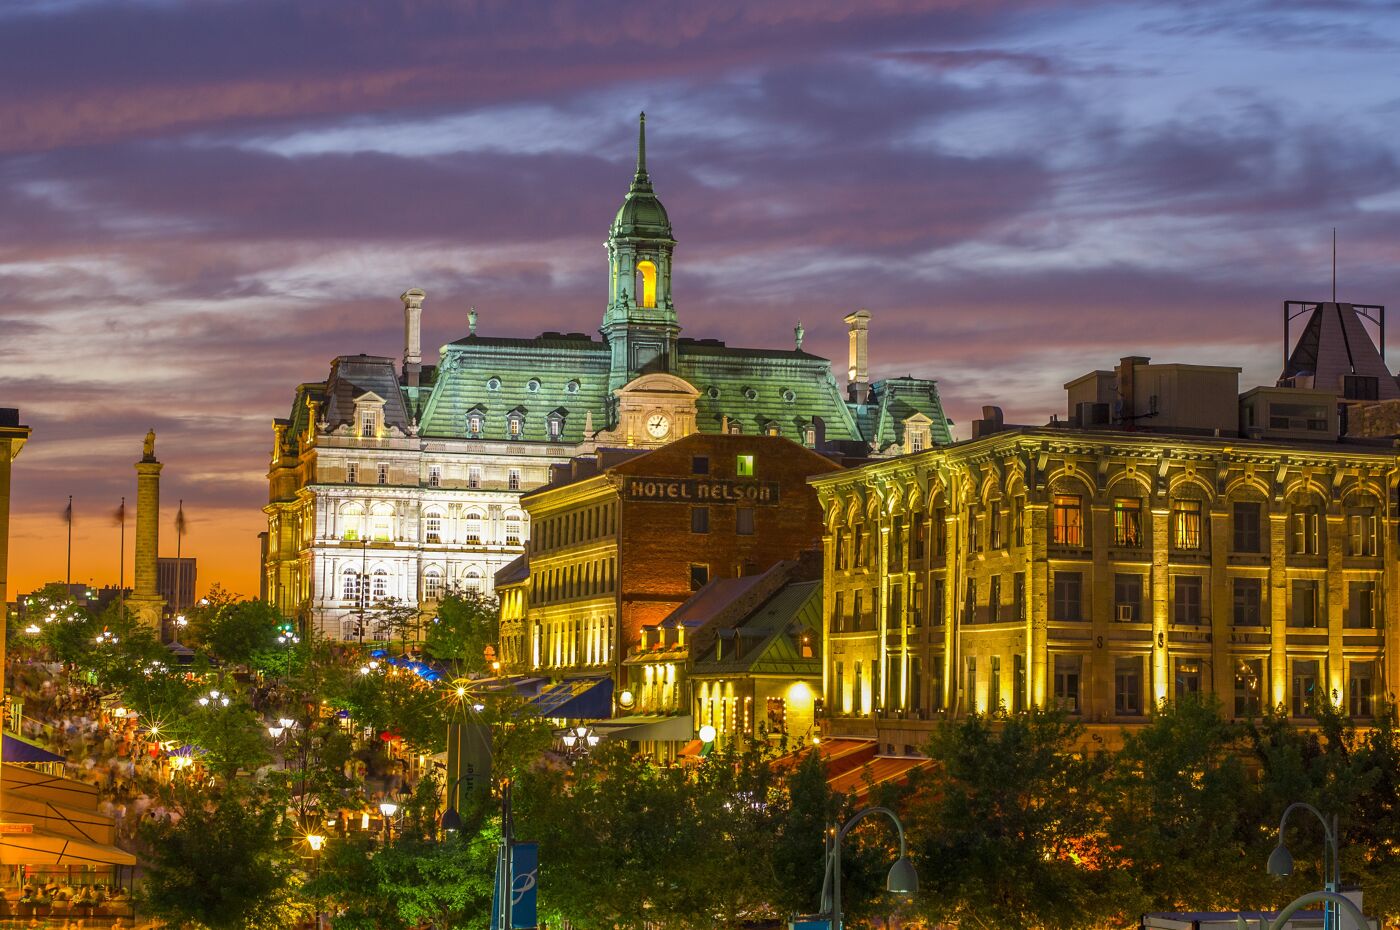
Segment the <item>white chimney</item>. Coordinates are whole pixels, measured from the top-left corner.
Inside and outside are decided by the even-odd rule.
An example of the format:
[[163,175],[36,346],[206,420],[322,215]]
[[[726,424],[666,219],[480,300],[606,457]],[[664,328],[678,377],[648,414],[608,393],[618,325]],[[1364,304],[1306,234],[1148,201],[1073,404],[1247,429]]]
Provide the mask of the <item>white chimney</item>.
[[412,288],[401,295],[405,314],[405,346],[403,364],[403,376],[407,386],[415,387],[419,385],[422,358],[421,349],[421,326],[422,304],[426,296],[424,291],[418,288]]
[[864,404],[868,398],[869,388],[867,339],[869,322],[871,315],[867,310],[861,309],[846,316],[844,320],[848,326],[849,345],[848,360],[848,394],[853,403]]

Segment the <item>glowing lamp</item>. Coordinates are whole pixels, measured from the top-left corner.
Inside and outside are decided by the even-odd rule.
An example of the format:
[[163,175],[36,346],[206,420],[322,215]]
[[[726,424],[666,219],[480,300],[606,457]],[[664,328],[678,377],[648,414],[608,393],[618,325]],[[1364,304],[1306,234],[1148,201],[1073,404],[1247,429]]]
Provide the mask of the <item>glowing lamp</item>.
[[597,745],[600,739],[595,733],[591,732],[587,734],[586,739],[589,747],[593,747]]
[[294,728],[296,724],[294,720],[287,718],[279,718],[279,724],[282,728],[287,729]]
[[576,745],[578,738],[573,732],[567,732],[562,737],[562,741],[566,748],[572,749]]
[[382,815],[387,818],[392,818],[398,810],[398,805],[389,801],[384,801],[379,804],[379,809]]
[[308,844],[313,852],[319,852],[325,843],[326,837],[318,834],[309,834],[306,838]]
[[273,739],[279,739],[282,735],[285,728],[278,726],[269,726],[267,729]]
[[713,743],[717,736],[717,729],[713,726],[708,724],[701,727],[698,732],[699,739],[705,743]]
[[635,699],[634,693],[629,690],[623,690],[618,697],[619,706],[626,709],[629,709],[633,706]]

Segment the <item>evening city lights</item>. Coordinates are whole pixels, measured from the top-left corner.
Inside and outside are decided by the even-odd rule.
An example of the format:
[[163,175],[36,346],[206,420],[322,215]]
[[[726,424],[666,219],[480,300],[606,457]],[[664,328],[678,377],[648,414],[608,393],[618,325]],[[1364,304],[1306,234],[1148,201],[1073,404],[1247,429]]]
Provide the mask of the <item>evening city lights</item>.
[[0,833],[0,930],[1400,930],[1400,380],[1389,363],[1400,299],[1400,9],[1393,0],[652,0],[0,0]]

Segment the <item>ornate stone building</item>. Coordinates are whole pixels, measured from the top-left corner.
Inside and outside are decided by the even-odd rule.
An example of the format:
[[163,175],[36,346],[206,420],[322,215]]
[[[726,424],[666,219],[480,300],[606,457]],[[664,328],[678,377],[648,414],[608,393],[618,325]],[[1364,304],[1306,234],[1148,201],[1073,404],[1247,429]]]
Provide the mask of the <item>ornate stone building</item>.
[[[824,692],[829,733],[877,737],[886,753],[916,752],[938,716],[1059,704],[1111,739],[1123,725],[1143,720],[1154,703],[1200,692],[1213,693],[1235,718],[1249,718],[1280,704],[1294,717],[1307,718],[1315,701],[1328,700],[1364,720],[1400,678],[1396,499],[1400,460],[1391,442],[1338,440],[1334,396],[1287,388],[1257,388],[1243,397],[1248,436],[1222,432],[1204,399],[1232,369],[1147,365],[1147,359],[1126,359],[1116,374],[1118,414],[1096,423],[1095,402],[1046,427],[1005,427],[990,407],[969,441],[814,479],[825,510]],[[1228,387],[1215,395],[1226,412],[1237,406]],[[1153,432],[1134,423],[1151,409]],[[1068,384],[1073,401],[1085,379]]]
[[262,593],[288,615],[301,615],[326,636],[352,638],[384,635],[361,624],[373,604],[390,598],[427,606],[452,586],[492,593],[495,573],[522,552],[531,531],[518,495],[545,482],[551,465],[600,447],[654,448],[695,432],[783,436],[812,448],[881,457],[950,441],[935,382],[909,377],[870,382],[867,361],[868,312],[851,313],[848,387],[838,385],[828,360],[804,351],[800,323],[792,349],[736,348],[715,339],[683,338],[672,290],[674,234],[648,173],[642,131],[635,175],[607,239],[607,301],[598,339],[581,332],[548,332],[530,339],[478,335],[476,310],[470,312],[467,335],[441,348],[437,364],[423,365],[420,330],[425,294],[417,288],[404,293],[405,347],[401,366],[389,357],[361,355],[336,358],[326,379],[298,386],[289,417],[275,420]]

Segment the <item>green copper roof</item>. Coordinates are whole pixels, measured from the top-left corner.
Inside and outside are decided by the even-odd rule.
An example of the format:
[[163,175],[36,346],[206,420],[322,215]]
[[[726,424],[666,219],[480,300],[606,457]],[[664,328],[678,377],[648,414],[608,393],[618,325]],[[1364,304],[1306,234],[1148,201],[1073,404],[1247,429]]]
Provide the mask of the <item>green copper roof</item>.
[[[692,671],[692,677],[737,674],[786,674],[820,676],[822,667],[819,655],[821,636],[822,586],[820,580],[788,583],[731,628],[719,632],[719,661],[715,659],[715,646],[711,645],[696,662]],[[806,631],[813,649],[813,657],[802,657],[800,637]]]
[[675,372],[701,391],[697,401],[697,425],[702,432],[721,432],[725,418],[738,422],[744,434],[763,433],[771,422],[784,437],[802,444],[806,427],[819,417],[827,441],[859,440],[861,436],[836,384],[828,360],[797,350],[761,350],[726,347],[722,343],[679,340]]
[[916,414],[922,414],[932,421],[929,428],[931,442],[936,445],[949,444],[952,440],[935,381],[906,377],[888,378],[871,385],[871,403],[866,405],[868,420],[864,431],[877,453],[903,445],[906,419]]
[[[585,423],[591,411],[593,430],[605,428],[610,354],[607,345],[582,334],[548,333],[533,339],[467,337],[445,346],[433,390],[421,416],[420,435],[467,439],[470,415],[480,413],[483,423],[480,439],[568,443],[583,442]],[[551,418],[561,421],[561,434],[553,438],[548,431]],[[521,434],[511,437],[510,422],[513,417],[521,420]]]
[[628,237],[671,240],[673,236],[668,214],[653,190],[646,166],[645,139],[645,113],[640,114],[637,169],[628,193],[613,222],[611,234],[615,237]]

